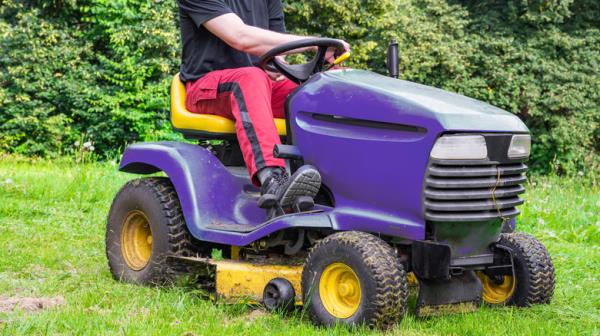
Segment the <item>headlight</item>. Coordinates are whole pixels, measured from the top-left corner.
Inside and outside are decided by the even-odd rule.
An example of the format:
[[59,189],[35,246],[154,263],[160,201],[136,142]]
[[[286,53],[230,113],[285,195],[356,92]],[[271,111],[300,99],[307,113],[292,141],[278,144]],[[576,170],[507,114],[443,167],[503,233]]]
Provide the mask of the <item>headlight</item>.
[[431,153],[431,157],[435,159],[461,159],[465,160],[474,159],[483,159],[487,158],[487,148],[485,138],[480,135],[447,135],[439,138],[436,142]]
[[526,158],[530,156],[531,143],[531,139],[530,135],[514,135],[511,140],[511,142],[508,151],[508,157],[512,159],[522,158]]

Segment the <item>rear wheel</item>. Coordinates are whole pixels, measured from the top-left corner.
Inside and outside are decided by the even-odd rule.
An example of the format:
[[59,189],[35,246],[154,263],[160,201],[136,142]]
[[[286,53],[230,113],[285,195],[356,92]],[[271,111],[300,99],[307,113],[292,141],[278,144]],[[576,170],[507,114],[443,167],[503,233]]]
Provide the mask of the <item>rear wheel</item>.
[[522,233],[504,233],[497,244],[511,250],[514,267],[514,276],[503,275],[490,277],[482,272],[477,272],[483,286],[483,301],[491,305],[513,305],[522,307],[537,304],[549,303],[552,298],[555,284],[554,269],[549,253],[544,246],[533,236]]
[[173,283],[180,276],[186,273],[186,266],[169,257],[200,255],[202,251],[192,243],[192,239],[185,224],[177,195],[171,183],[167,178],[159,177],[152,177],[129,181],[117,194],[113,202],[109,213],[106,234],[106,252],[110,269],[114,278],[122,281],[141,284],[166,284]]
[[408,294],[408,286],[405,272],[393,249],[385,242],[379,238],[364,232],[349,231],[330,235],[315,245],[308,256],[303,270],[302,279],[303,300],[311,318],[317,324],[325,325],[344,324],[350,325],[363,324],[373,327],[387,328],[400,321],[406,309]]

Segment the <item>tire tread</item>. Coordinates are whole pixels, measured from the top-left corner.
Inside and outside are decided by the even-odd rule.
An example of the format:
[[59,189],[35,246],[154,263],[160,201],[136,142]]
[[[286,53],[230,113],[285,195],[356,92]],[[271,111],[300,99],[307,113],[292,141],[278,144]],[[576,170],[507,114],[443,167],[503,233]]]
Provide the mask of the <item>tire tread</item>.
[[527,233],[508,233],[502,234],[499,243],[506,246],[510,247],[523,257],[523,260],[526,264],[527,276],[529,281],[523,297],[515,297],[511,300],[514,305],[521,306],[530,306],[534,304],[545,304],[550,303],[555,287],[555,270],[550,255],[544,245],[534,237],[528,234]]

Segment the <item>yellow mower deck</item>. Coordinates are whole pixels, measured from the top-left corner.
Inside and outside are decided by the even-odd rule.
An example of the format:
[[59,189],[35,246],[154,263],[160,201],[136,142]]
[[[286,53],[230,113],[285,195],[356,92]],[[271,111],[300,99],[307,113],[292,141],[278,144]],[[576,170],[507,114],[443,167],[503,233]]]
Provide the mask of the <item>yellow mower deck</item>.
[[297,304],[301,304],[301,278],[303,266],[299,265],[280,265],[258,264],[240,261],[230,260],[214,260],[209,263],[216,266],[216,295],[217,299],[223,299],[227,301],[237,301],[242,299],[261,302],[263,298],[263,292],[265,287],[269,281],[275,278],[283,278],[288,280],[293,285],[296,296],[296,300]]
[[[178,259],[214,267],[215,281],[215,288],[216,292],[213,298],[222,301],[229,303],[236,303],[243,302],[258,303],[262,302],[264,289],[269,281],[276,278],[282,278],[288,280],[292,285],[296,294],[296,305],[302,305],[302,294],[301,280],[303,265],[289,265],[269,263],[255,263],[246,261],[231,259],[223,259],[219,260],[188,257],[180,257]],[[412,273],[408,273],[409,286],[416,286],[418,282]],[[235,259],[237,256],[237,252],[234,248],[232,255]]]

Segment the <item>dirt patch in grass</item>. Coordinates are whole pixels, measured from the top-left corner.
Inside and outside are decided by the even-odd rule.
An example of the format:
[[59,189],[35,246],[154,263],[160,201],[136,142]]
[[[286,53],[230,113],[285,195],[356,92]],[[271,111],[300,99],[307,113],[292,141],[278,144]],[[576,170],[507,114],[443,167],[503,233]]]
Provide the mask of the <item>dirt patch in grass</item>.
[[257,319],[270,315],[269,313],[263,310],[254,310],[244,317],[248,322],[251,322]]
[[28,312],[32,312],[44,309],[46,309],[65,304],[65,300],[61,295],[56,297],[42,297],[38,298],[28,297],[16,297],[10,298],[4,297],[0,297],[0,313],[9,312],[18,309]]
[[224,322],[225,325],[229,325],[234,323],[238,323],[241,321],[245,324],[250,324],[255,321],[266,316],[270,315],[271,314],[263,310],[258,309],[254,309],[250,311],[239,316],[237,316],[233,318],[226,318]]

